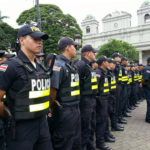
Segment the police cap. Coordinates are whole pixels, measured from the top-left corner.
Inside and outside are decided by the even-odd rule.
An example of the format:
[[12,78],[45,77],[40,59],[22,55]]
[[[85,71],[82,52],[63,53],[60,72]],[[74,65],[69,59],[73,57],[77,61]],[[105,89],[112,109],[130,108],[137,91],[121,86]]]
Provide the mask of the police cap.
[[150,62],[150,57],[148,57],[147,60],[147,62]]
[[46,55],[43,53],[38,53],[40,54],[35,54],[35,56],[40,57],[42,57]]
[[37,37],[35,38],[41,37],[41,39],[46,40],[49,38],[48,34],[44,33],[39,30],[39,28],[38,28],[32,24],[28,24],[30,25],[26,25],[20,28],[18,32],[17,38],[19,39],[19,38],[24,36],[29,35],[32,37]]
[[5,52],[3,56],[3,57],[10,58],[14,57],[15,55],[16,54],[11,54],[7,52]]
[[63,37],[59,40],[58,44],[58,48],[61,49],[67,47],[68,45],[72,45],[77,46],[81,44],[77,42],[76,42],[72,39],[68,37]]
[[99,65],[101,64],[105,61],[107,61],[107,57],[103,55],[102,55],[98,57],[97,62]]
[[5,52],[5,50],[0,50],[0,57],[4,57],[3,56]]
[[95,53],[96,53],[100,50],[96,49],[95,49],[91,46],[93,45],[86,45],[82,47],[81,53],[92,51]]
[[58,60],[58,55],[57,55],[55,53],[50,53],[49,53],[46,58],[46,60],[48,63],[51,59],[52,61],[52,57],[53,59],[54,54],[56,55],[56,60],[57,58]]
[[122,61],[126,60],[127,62],[128,59],[126,57],[122,57],[121,60]]
[[122,55],[116,52],[117,53],[113,53],[112,56],[112,58],[118,57],[122,57]]
[[107,58],[108,63],[112,63],[116,64],[118,62],[116,61],[112,58]]

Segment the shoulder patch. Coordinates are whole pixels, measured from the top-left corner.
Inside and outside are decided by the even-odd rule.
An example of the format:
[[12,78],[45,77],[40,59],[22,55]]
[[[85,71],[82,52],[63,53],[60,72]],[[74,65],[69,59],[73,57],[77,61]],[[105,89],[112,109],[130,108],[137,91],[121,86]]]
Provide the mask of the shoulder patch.
[[100,78],[101,75],[97,74],[95,75]]
[[145,72],[150,73],[150,71],[146,70],[148,71]]
[[53,67],[53,71],[60,71],[61,67],[55,66]]
[[5,71],[7,70],[8,66],[7,64],[2,64],[0,67],[0,71],[6,72]]

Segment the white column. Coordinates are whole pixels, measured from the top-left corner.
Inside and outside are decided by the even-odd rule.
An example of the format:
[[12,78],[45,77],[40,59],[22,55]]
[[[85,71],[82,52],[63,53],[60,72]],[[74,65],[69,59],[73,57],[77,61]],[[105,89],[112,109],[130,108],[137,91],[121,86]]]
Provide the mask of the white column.
[[139,62],[141,65],[142,61],[142,51],[139,51]]

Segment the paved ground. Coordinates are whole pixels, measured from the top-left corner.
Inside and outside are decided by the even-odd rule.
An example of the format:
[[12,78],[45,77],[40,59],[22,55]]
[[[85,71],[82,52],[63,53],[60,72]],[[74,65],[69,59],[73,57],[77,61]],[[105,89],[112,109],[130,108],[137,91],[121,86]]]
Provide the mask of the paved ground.
[[125,130],[122,132],[118,131],[114,132],[110,132],[116,137],[116,142],[114,143],[106,143],[110,148],[111,146],[111,150],[150,150],[150,124],[149,124],[145,122],[146,106],[146,100],[139,105],[139,107],[132,111],[131,115],[133,116],[130,118],[125,118],[128,120],[128,124],[123,126],[125,127]]

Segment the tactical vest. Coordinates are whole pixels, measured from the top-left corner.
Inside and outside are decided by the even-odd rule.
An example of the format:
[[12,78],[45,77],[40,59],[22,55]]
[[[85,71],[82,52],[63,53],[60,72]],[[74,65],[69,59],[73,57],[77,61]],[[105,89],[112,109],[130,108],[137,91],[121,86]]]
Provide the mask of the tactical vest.
[[109,94],[109,85],[108,78],[106,74],[104,74],[104,80],[103,80],[99,83],[98,87],[99,93],[98,91],[98,96],[108,96]]
[[115,93],[116,91],[116,78],[114,74],[114,73],[109,70],[108,69],[109,76],[108,77],[109,83],[110,87],[109,85],[110,89],[110,93]]
[[57,92],[57,96],[56,99],[60,102],[65,102],[80,101],[80,90],[79,77],[77,69],[75,66],[72,67],[68,64],[64,62],[66,66],[68,69],[69,73],[68,77],[64,80],[60,86],[60,87]]
[[122,83],[122,70],[120,64],[117,65],[117,70],[116,79],[117,83]]
[[127,72],[123,67],[122,74],[122,82],[126,84],[128,81],[128,76]]
[[134,73],[134,81],[137,82],[138,80],[138,75],[136,70]]
[[135,84],[136,83],[135,72],[136,71],[132,71],[132,83],[130,84]]
[[25,86],[14,96],[11,89],[6,93],[7,100],[8,104],[8,108],[9,108],[14,119],[17,120],[33,119],[41,117],[47,114],[49,109],[50,89],[50,80],[49,71],[48,73],[44,66],[40,65],[41,69],[41,71],[39,72],[37,72],[31,68],[20,59],[18,58],[11,58],[14,60],[18,63],[25,69],[28,80]]
[[128,82],[127,83],[128,85],[132,83],[132,76],[131,71],[128,71]]
[[98,85],[97,80],[96,73],[92,67],[90,67],[87,63],[86,65],[86,69],[88,69],[90,73],[88,76],[89,77],[85,77],[81,79],[81,84],[82,82],[81,86],[81,89],[82,95],[96,95],[98,92]]
[[142,71],[140,69],[139,74],[139,79],[138,81],[140,84],[143,77]]

